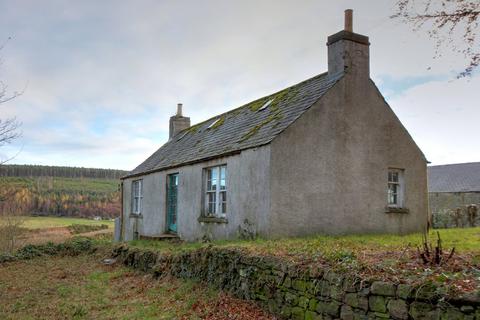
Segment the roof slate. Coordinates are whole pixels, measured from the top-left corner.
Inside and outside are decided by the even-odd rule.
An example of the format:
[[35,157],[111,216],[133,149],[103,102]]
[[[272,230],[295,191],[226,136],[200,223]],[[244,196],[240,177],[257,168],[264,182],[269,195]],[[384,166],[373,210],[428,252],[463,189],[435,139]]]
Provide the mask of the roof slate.
[[[125,177],[133,176],[178,166],[207,159],[213,158],[270,143],[273,139],[297,119],[328,91],[344,74],[330,75],[324,73],[273,94],[269,95],[190,127],[180,132],[171,139]],[[263,105],[274,99],[266,108],[262,109]]]
[[468,163],[432,166],[428,167],[429,192],[480,192],[480,162],[475,162],[473,163]]

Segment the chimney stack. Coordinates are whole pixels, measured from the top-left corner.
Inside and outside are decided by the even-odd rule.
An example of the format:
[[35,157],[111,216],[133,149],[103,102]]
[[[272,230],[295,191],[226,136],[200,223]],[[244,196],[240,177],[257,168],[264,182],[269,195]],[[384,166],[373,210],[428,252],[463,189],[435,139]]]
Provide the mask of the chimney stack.
[[345,23],[344,30],[348,32],[353,32],[353,11],[352,9],[349,9],[345,10]]
[[353,32],[353,10],[348,8],[345,12],[344,30],[328,37],[328,74],[335,74],[341,72],[358,76],[369,78],[369,38],[366,36],[358,34]]
[[169,139],[170,139],[176,135],[177,133],[190,127],[190,118],[188,117],[184,117],[182,113],[182,109],[183,107],[182,103],[178,103],[177,106],[177,112],[175,116],[170,117],[169,126]]
[[178,103],[177,106],[177,111],[176,116],[177,116],[181,117],[182,115],[182,108],[183,104],[182,103]]

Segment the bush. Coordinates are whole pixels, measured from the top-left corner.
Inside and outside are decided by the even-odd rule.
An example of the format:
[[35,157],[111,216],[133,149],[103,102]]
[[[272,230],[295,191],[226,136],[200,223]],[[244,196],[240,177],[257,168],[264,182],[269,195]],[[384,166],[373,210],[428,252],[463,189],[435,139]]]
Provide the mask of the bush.
[[40,245],[27,245],[15,252],[15,255],[5,254],[0,255],[0,264],[6,262],[18,260],[26,260],[42,256],[46,256],[63,255],[74,256],[90,252],[94,250],[93,240],[88,238],[77,237],[60,244],[55,244],[51,242]]
[[103,224],[101,225],[91,225],[77,224],[73,224],[68,227],[69,231],[73,234],[78,234],[96,231],[106,229],[108,229],[108,225]]

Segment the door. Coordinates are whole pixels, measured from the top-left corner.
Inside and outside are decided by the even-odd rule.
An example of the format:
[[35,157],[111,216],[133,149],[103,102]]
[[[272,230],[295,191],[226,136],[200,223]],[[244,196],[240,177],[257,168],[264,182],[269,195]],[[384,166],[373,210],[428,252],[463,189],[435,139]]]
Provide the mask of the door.
[[178,192],[178,174],[169,174],[167,181],[167,230],[170,232],[177,233],[177,218],[178,196],[177,198]]

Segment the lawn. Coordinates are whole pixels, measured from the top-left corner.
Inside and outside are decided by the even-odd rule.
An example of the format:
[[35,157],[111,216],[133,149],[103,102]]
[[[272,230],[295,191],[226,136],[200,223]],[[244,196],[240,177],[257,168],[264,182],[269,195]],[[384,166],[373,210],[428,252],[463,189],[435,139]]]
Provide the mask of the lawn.
[[274,319],[250,302],[239,300],[199,283],[171,278],[155,279],[150,275],[140,274],[120,266],[106,266],[101,263],[102,255],[98,251],[96,255],[82,255],[74,257],[46,257],[0,265],[0,319],[248,319]]
[[41,229],[57,227],[66,227],[70,226],[74,224],[89,225],[108,225],[110,229],[113,229],[114,224],[113,221],[107,220],[102,220],[98,221],[90,219],[75,218],[63,217],[50,217],[25,217],[25,220],[23,226],[28,229]]

